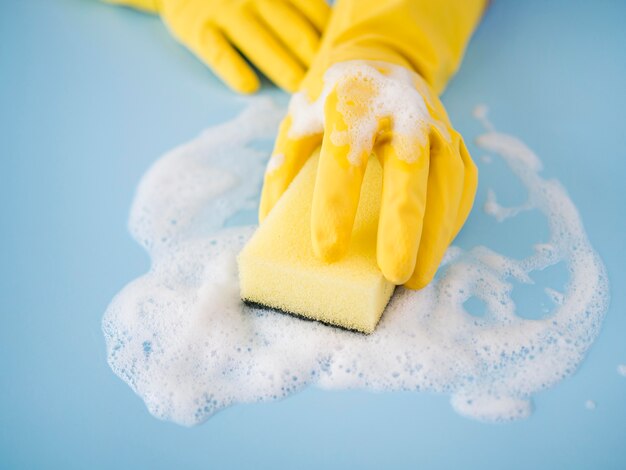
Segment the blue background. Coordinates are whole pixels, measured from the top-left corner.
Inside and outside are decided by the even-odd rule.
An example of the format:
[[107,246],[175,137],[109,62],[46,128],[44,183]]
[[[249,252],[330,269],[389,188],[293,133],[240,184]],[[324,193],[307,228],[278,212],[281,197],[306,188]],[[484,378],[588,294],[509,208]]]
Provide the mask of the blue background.
[[[626,468],[626,379],[616,374],[616,365],[626,362],[626,214],[624,209],[626,165],[626,2],[616,1],[494,1],[471,43],[462,68],[443,98],[455,126],[470,139],[481,129],[470,114],[476,103],[487,103],[496,127],[522,137],[544,160],[545,175],[559,177],[580,211],[590,239],[607,265],[613,298],[601,333],[580,370],[561,384],[535,396],[536,411],[528,421],[489,426],[454,414],[445,396],[411,393],[327,392],[311,389],[280,402],[231,407],[199,427],[188,429],[150,417],[140,399],[108,369],[100,319],[110,299],[128,282],[148,268],[148,257],[127,233],[126,221],[135,186],[143,173],[159,154],[195,136],[201,129],[236,115],[246,102],[232,95],[191,55],[173,41],[157,18],[91,1],[0,0],[0,468],[200,467],[233,468],[405,467],[524,468]],[[461,236],[460,244],[481,243],[483,184],[471,222]],[[506,204],[520,196],[514,190],[500,195]],[[587,398],[598,402],[595,412],[584,409]],[[514,230],[509,238],[525,241],[523,230]],[[287,98],[266,84],[263,93]],[[536,293],[520,296],[531,302]],[[482,153],[472,145],[476,158]]]

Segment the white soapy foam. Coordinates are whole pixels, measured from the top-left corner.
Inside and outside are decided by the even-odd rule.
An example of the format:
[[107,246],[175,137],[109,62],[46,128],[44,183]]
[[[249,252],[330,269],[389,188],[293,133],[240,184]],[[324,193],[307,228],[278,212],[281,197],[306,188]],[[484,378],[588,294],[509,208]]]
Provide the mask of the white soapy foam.
[[487,193],[487,198],[483,208],[486,213],[492,216],[500,222],[515,216],[522,212],[534,209],[532,203],[528,202],[519,206],[509,207],[502,207],[497,201],[495,193],[492,189],[489,189]]
[[[529,205],[547,218],[551,238],[536,246],[532,255],[515,260],[480,245],[466,251],[455,245],[449,249],[437,279],[419,292],[397,288],[374,334],[366,336],[273,312],[247,307],[239,299],[235,257],[253,231],[252,227],[221,228],[238,210],[251,207],[259,192],[267,152],[255,151],[253,141],[273,138],[282,111],[262,100],[256,101],[235,120],[205,132],[200,137],[166,155],[147,172],[139,186],[130,217],[132,235],[147,249],[153,261],[149,272],[127,285],[112,301],[102,321],[110,366],[144,401],[154,416],[188,425],[198,424],[231,404],[280,399],[312,384],[325,389],[414,390],[449,394],[454,410],[466,416],[491,422],[523,418],[531,414],[533,393],[554,385],[574,372],[598,333],[607,306],[608,283],[602,263],[587,240],[578,212],[558,181],[542,179],[538,159],[519,139],[492,131],[478,137],[477,144],[489,154],[503,159],[529,192]],[[564,262],[571,276],[551,314],[537,321],[520,318],[511,297],[512,281],[532,282],[531,273]],[[463,304],[474,296],[485,304],[485,314],[477,318],[466,311]]]
[[485,129],[490,132],[495,130],[492,124],[487,117],[488,113],[488,108],[485,104],[480,104],[474,107],[473,116],[482,124]]
[[[291,99],[289,111],[293,121],[288,136],[295,138],[323,133],[325,129],[329,132],[330,141],[336,146],[349,146],[347,158],[354,166],[365,163],[371,151],[378,129],[379,121],[384,118],[389,118],[394,132],[393,143],[400,158],[412,163],[420,154],[411,150],[417,145],[424,145],[427,141],[427,135],[431,125],[436,126],[443,138],[451,139],[445,126],[431,117],[423,97],[417,89],[415,84],[422,81],[421,77],[405,68],[386,63],[366,61],[348,61],[335,64],[328,69],[324,76],[324,86],[320,95],[314,102],[309,102],[304,92],[296,93]],[[333,91],[337,91],[337,109],[346,124],[347,130],[342,131],[326,129],[324,108],[328,95]]]
[[553,302],[554,304],[558,305],[562,305],[565,298],[564,294],[551,288],[547,287],[543,290]]
[[490,121],[487,120],[488,112],[488,107],[484,104],[480,104],[476,105],[473,111],[473,116],[477,119],[481,121],[486,123]]
[[270,158],[267,164],[266,169],[266,174],[270,174],[276,171],[284,164],[285,158],[284,154],[273,154]]
[[626,364],[620,364],[617,368],[618,375],[619,374],[623,376],[626,377]]

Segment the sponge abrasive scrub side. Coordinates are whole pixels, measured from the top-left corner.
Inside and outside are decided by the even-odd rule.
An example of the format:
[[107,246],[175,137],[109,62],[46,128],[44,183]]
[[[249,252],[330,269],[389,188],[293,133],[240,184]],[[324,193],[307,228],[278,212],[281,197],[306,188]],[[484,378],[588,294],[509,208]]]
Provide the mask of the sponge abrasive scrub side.
[[373,332],[393,292],[395,286],[383,277],[376,260],[376,239],[382,182],[382,171],[378,160],[372,156],[368,163],[361,191],[361,196],[347,255],[336,263],[328,264],[316,258],[312,248],[310,223],[312,199],[318,160],[317,153],[304,166],[239,255],[238,260],[241,298],[245,301],[348,329],[368,333]]

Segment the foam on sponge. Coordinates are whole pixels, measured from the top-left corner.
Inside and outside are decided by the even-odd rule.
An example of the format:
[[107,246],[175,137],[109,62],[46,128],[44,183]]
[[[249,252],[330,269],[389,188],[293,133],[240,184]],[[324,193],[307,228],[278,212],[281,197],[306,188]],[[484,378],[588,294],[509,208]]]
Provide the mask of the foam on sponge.
[[317,153],[304,166],[238,257],[241,299],[254,303],[329,324],[366,333],[373,332],[396,286],[385,279],[377,265],[376,256],[376,238],[382,181],[382,172],[379,162],[375,157],[371,157],[365,174],[351,241],[347,254],[338,262],[328,264],[316,258],[312,248],[310,229],[311,208],[318,158]]

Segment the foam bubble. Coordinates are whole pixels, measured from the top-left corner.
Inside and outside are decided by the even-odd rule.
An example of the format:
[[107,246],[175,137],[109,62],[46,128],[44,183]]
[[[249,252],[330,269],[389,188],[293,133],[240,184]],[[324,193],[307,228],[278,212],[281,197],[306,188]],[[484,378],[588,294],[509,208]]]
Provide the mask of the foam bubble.
[[451,403],[453,407],[459,414],[479,420],[488,422],[499,421],[511,421],[528,417],[532,412],[532,402],[528,399],[507,396],[489,395],[490,394],[474,396],[462,393],[458,393],[452,396]]
[[622,364],[618,366],[617,369],[618,374],[622,375],[622,376],[626,377],[626,364]]
[[[366,336],[243,305],[239,299],[235,256],[253,232],[253,227],[222,228],[238,211],[254,208],[271,142],[283,111],[264,100],[255,100],[237,119],[211,130],[164,156],[144,176],[136,195],[129,221],[132,234],[149,252],[152,262],[150,271],[129,284],[114,298],[102,320],[110,367],[142,398],[153,415],[187,425],[199,423],[231,404],[280,399],[312,384],[325,389],[410,390],[449,394],[454,411],[484,421],[505,421],[523,418],[531,414],[533,393],[554,385],[574,372],[597,335],[607,306],[608,283],[603,265],[587,239],[578,212],[560,183],[540,177],[540,160],[519,139],[490,130],[476,141],[488,154],[504,159],[513,177],[519,178],[529,192],[529,209],[541,212],[547,219],[551,236],[524,259],[513,259],[481,245],[465,250],[455,245],[449,249],[437,279],[419,292],[398,288],[374,334]],[[530,282],[532,273],[561,262],[567,266],[570,278],[563,291],[550,293],[556,304],[551,314],[539,320],[519,318],[511,296],[513,281]],[[473,298],[485,304],[485,313],[480,317],[469,314],[464,305]],[[267,150],[259,150],[259,141],[265,141]]]
[[596,409],[597,405],[595,401],[591,400],[586,400],[585,404],[585,408],[590,411],[594,411]]
[[554,304],[558,305],[562,305],[565,297],[563,293],[558,291],[551,288],[545,287],[544,291],[549,297],[553,302]]
[[488,117],[488,107],[484,104],[477,104],[473,110],[473,116],[479,121],[480,121],[484,128],[488,131],[493,131],[494,129],[493,124],[489,121]]
[[284,154],[273,154],[270,158],[267,165],[266,170],[266,174],[270,174],[276,171],[284,164],[285,158]]
[[476,105],[473,111],[473,115],[476,119],[483,120],[487,118],[488,112],[488,107],[484,104],[480,104]]

